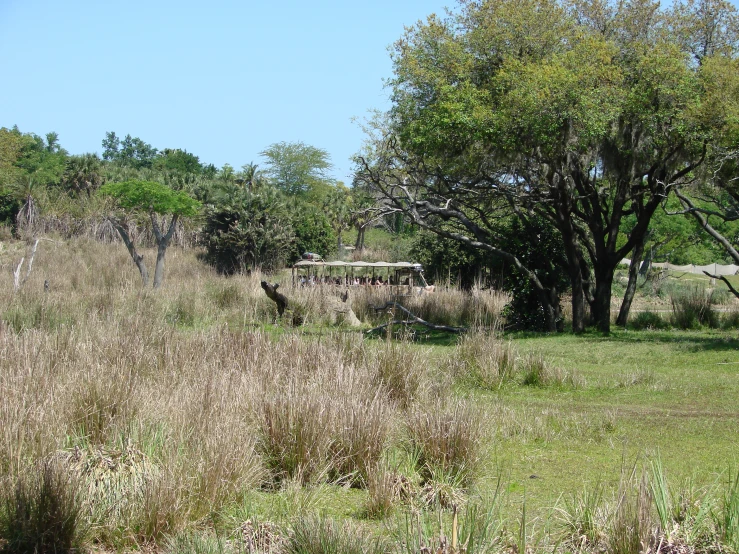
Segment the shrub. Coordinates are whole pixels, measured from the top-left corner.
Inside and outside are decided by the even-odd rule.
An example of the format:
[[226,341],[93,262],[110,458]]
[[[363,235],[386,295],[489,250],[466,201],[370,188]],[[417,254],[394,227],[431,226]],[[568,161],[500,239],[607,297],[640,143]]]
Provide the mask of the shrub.
[[456,377],[468,382],[474,386],[489,389],[498,389],[505,383],[513,381],[517,370],[517,355],[516,351],[510,342],[506,343],[489,334],[479,333],[468,333],[462,337],[449,362]]
[[478,415],[466,404],[457,401],[450,409],[438,403],[427,410],[420,410],[410,415],[407,425],[408,437],[411,449],[416,455],[416,467],[424,483],[431,480],[435,474],[442,473],[464,486],[469,485],[473,480],[479,459],[481,432],[481,421]]
[[275,191],[266,189],[256,193],[236,191],[221,202],[206,211],[206,219],[202,234],[206,249],[204,259],[216,268],[219,273],[229,275],[257,268],[269,272],[283,267],[293,251],[295,238],[288,214],[281,199]]
[[719,326],[719,319],[718,314],[714,307],[715,302],[713,294],[700,287],[692,287],[682,294],[671,296],[672,312],[672,321],[675,326],[682,329],[696,329],[705,326],[715,328]]
[[643,330],[648,329],[652,330],[665,329],[669,328],[669,322],[664,319],[660,314],[650,311],[644,311],[636,314],[636,316],[629,318],[628,327],[635,330]]
[[16,479],[15,486],[2,492],[2,503],[0,513],[0,554],[57,554],[70,553],[80,546],[84,537],[82,513],[79,499],[77,482],[64,472],[53,461],[40,464],[31,474],[21,476]]
[[383,554],[387,551],[387,547],[381,539],[370,535],[366,530],[346,524],[342,525],[332,520],[308,519],[303,518],[297,521],[292,529],[283,551],[288,554]]

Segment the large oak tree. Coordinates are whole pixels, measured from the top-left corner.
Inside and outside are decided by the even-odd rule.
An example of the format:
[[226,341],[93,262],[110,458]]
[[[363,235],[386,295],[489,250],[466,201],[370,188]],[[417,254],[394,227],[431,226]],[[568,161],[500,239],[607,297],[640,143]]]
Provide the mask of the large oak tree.
[[[462,0],[457,11],[445,18],[433,16],[406,31],[394,48],[393,104],[384,138],[376,144],[374,154],[360,161],[359,180],[373,185],[419,224],[447,236],[505,257],[537,286],[536,274],[497,246],[495,214],[515,215],[525,221],[534,215],[547,219],[562,235],[572,291],[573,329],[583,331],[588,310],[601,331],[610,330],[613,272],[624,257],[641,248],[651,217],[673,188],[690,181],[732,123],[725,115],[726,72],[736,72],[736,42],[732,31],[734,8],[720,0],[680,3],[665,11],[652,1],[611,2],[599,0]],[[625,240],[618,238],[623,219],[630,216],[633,222]],[[551,293],[541,286],[542,298]]]

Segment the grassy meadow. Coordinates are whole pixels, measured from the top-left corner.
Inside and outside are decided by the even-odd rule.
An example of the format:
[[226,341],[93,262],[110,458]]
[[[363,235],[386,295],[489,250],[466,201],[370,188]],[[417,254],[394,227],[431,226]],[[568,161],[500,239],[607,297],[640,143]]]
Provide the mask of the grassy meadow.
[[[316,552],[468,553],[481,552],[738,552],[739,548],[739,344],[736,330],[619,330],[608,336],[501,334],[498,329],[505,297],[492,291],[443,291],[402,301],[420,317],[439,324],[479,326],[460,338],[424,332],[371,336],[332,321],[331,302],[342,291],[328,287],[292,289],[287,274],[274,277],[306,322],[298,328],[276,318],[276,309],[260,288],[261,275],[221,277],[198,260],[195,249],[169,249],[163,289],[141,291],[139,275],[124,247],[81,240],[40,242],[31,273],[20,291],[14,293],[12,271],[25,253],[25,244],[7,239],[0,244],[0,264],[5,285],[0,288],[0,553],[29,552],[311,553]],[[367,329],[387,319],[369,308],[390,299],[385,290],[353,290],[349,302]]]

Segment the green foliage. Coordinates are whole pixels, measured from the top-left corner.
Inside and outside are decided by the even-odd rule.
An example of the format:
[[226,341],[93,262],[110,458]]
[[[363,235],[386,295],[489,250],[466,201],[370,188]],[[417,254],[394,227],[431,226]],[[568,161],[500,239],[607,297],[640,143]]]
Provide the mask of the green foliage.
[[282,268],[294,252],[295,235],[290,224],[290,215],[280,194],[274,189],[264,188],[254,193],[233,187],[226,187],[220,199],[206,210],[205,221],[202,233],[206,248],[204,259],[216,268],[219,273],[229,275],[258,267],[267,272]]
[[93,192],[97,190],[103,183],[103,170],[101,162],[96,154],[84,154],[80,156],[72,156],[67,160],[65,170],[62,179],[63,186],[74,193],[85,193],[89,196]]
[[64,171],[67,156],[67,152],[59,147],[57,133],[49,133],[47,137],[48,143],[41,137],[32,133],[21,133],[17,127],[10,129],[4,128],[0,129],[0,187],[12,185],[31,178],[36,182],[43,186],[58,184]]
[[[701,229],[694,219],[687,214],[667,215],[682,211],[679,201],[671,196],[664,204],[664,209],[658,209],[650,221],[645,242],[645,258],[650,257],[652,262],[667,262],[677,265],[705,265],[713,263],[734,263],[723,248]],[[725,222],[713,217],[710,222],[725,236],[732,237],[739,235],[739,222]],[[636,218],[633,214],[623,219],[619,242],[623,243],[636,224]],[[698,207],[711,208],[708,202],[695,201]]]
[[118,138],[114,132],[107,132],[105,138],[102,143],[103,149],[103,159],[109,161],[115,162],[123,166],[131,167],[137,169],[150,168],[157,156],[157,149],[146,143],[138,137],[133,137],[129,134],[122,140]]
[[630,317],[628,323],[628,328],[636,330],[646,330],[644,329],[655,330],[667,329],[670,327],[670,323],[659,314],[652,311],[641,311]]
[[[567,272],[567,263],[561,238],[554,227],[541,218],[532,218],[525,222],[514,218],[502,238],[501,247],[517,256],[525,266],[534,271],[546,289],[554,289],[559,292],[567,289],[569,284]],[[507,273],[501,287],[512,294],[512,299],[505,311],[506,325],[511,328],[543,331],[547,329],[543,303],[529,278],[516,271],[507,271],[504,266],[500,271]]]
[[[497,268],[501,265],[488,254],[482,250],[470,247],[427,230],[420,230],[413,239],[410,254],[413,260],[422,264],[427,275],[437,282],[448,278],[450,284],[458,286],[465,290],[470,290],[485,271]],[[485,286],[493,283],[484,282]]]
[[291,224],[295,234],[295,247],[288,261],[292,262],[300,258],[303,253],[308,252],[318,253],[326,257],[335,251],[336,236],[330,220],[326,213],[310,203],[298,200],[290,205],[290,213]]
[[175,191],[157,182],[138,180],[131,180],[122,182],[108,183],[99,189],[99,194],[114,198],[124,210],[141,211],[163,215],[168,214],[177,215],[183,217],[191,217],[197,214],[201,204],[183,191]]
[[14,225],[16,216],[21,206],[21,203],[16,194],[14,194],[12,190],[8,188],[0,188],[0,223],[7,225]]
[[203,167],[196,155],[189,153],[185,150],[177,149],[165,149],[153,162],[153,169],[161,171],[173,171],[186,174],[201,174]]
[[[566,243],[568,272],[577,306],[590,299],[592,316],[602,331],[610,330],[611,286],[615,265],[639,244],[653,214],[672,189],[693,178],[707,159],[706,151],[725,146],[726,135],[736,136],[737,42],[731,38],[720,55],[710,47],[714,39],[704,30],[725,21],[735,37],[736,10],[727,3],[712,4],[710,11],[700,3],[687,4],[684,21],[656,5],[630,2],[605,6],[595,2],[568,2],[560,0],[483,0],[463,3],[444,18],[433,15],[405,31],[393,50],[394,76],[390,81],[394,101],[381,139],[376,141],[371,166],[359,171],[358,180],[373,183],[413,218],[432,226],[452,225],[460,232],[459,241],[499,248],[496,207],[508,206],[516,217],[528,219],[533,213],[547,220]],[[639,224],[631,226],[627,240],[618,245],[614,238],[624,217],[634,213]],[[699,64],[688,46],[689,40],[704,41],[707,49]],[[584,329],[583,310],[573,311],[573,328]],[[527,277],[536,282],[537,269],[528,268]],[[413,183],[400,194],[399,183]]]
[[267,167],[266,174],[281,191],[289,195],[301,195],[309,193],[319,193],[332,184],[332,180],[327,173],[332,167],[328,151],[298,142],[279,142],[271,145],[259,154],[267,159]]

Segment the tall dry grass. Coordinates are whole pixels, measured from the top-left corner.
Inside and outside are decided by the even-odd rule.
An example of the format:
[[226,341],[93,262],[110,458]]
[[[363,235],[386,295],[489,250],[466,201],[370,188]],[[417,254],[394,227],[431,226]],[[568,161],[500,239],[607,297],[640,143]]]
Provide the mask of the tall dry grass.
[[[371,488],[373,516],[388,515],[405,497],[437,499],[432,505],[443,508],[462,502],[475,478],[482,444],[497,437],[523,442],[576,437],[602,441],[618,423],[614,416],[596,420],[552,409],[514,408],[498,401],[473,406],[457,400],[451,377],[491,388],[515,369],[513,381],[523,382],[525,353],[517,353],[494,335],[474,334],[464,339],[448,361],[417,345],[365,340],[357,333],[334,333],[314,325],[309,333],[283,325],[270,327],[275,308],[260,288],[260,274],[222,278],[198,261],[194,252],[173,248],[168,252],[164,289],[141,291],[139,275],[124,249],[91,242],[41,242],[32,273],[21,291],[14,294],[11,286],[0,287],[0,476],[4,516],[44,497],[31,477],[49,463],[75,487],[74,512],[79,507],[84,540],[118,552],[148,544],[174,545],[177,537],[187,537],[244,503],[247,494],[272,496],[287,537],[292,519],[323,506],[312,496],[335,483]],[[615,498],[607,508],[588,508],[596,517],[573,513],[577,529],[593,527],[592,550],[635,546],[635,536],[653,546],[657,521],[662,528],[683,516],[654,517],[633,531],[644,512],[648,489],[631,484],[618,515]],[[686,521],[701,521],[700,532],[679,534],[679,540],[736,543],[736,479],[726,491],[717,489],[715,502],[691,497]],[[450,306],[475,297],[452,292],[407,300],[428,321],[467,324],[494,320],[496,297],[489,292],[475,309]],[[331,288],[289,289],[287,294],[306,307],[310,324],[326,322],[325,297],[339,293]],[[388,452],[398,452],[404,439],[413,444],[415,469],[424,485],[380,468]],[[24,249],[13,244],[0,249],[0,262],[7,282]],[[368,289],[351,296],[356,310],[379,291]],[[505,544],[505,525],[496,523],[491,545]],[[401,551],[414,541],[407,537],[388,550]],[[557,386],[558,372],[542,383]],[[310,532],[323,529],[319,523],[304,529]],[[706,510],[689,508],[700,501]],[[441,315],[446,301],[451,315]],[[19,482],[26,492],[15,496]]]

